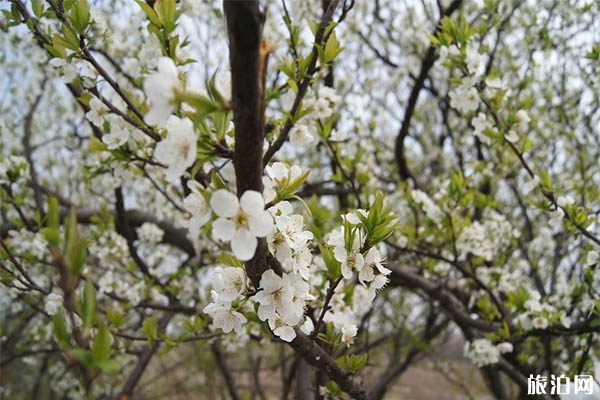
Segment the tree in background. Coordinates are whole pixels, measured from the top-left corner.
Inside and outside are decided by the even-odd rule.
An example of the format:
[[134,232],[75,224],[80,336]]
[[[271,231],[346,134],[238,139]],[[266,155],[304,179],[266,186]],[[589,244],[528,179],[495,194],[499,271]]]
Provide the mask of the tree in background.
[[547,377],[549,399],[551,378],[593,375],[600,321],[599,126],[599,4],[589,1],[396,1],[324,0],[320,2],[194,1],[11,0],[3,2],[0,169],[1,393],[8,398],[147,398],[177,394],[185,398],[384,398],[402,373],[425,358],[470,398],[473,378],[454,375],[444,350],[457,334],[465,339],[464,356],[479,369],[490,395],[503,399],[528,397],[532,377]]

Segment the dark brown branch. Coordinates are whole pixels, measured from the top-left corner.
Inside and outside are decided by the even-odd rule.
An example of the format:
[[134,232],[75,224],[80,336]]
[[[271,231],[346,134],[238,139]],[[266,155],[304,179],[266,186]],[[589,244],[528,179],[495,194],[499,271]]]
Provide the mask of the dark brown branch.
[[461,301],[440,282],[433,282],[426,278],[420,275],[416,269],[395,264],[391,264],[387,266],[393,271],[390,277],[390,285],[396,285],[411,288],[411,290],[419,289],[426,293],[430,298],[438,300],[441,306],[449,316],[458,324],[478,329],[484,332],[491,332],[498,328],[499,324],[471,318],[470,314]]
[[[263,112],[261,106],[264,95],[261,90],[260,62],[261,58],[260,45],[263,16],[259,9],[258,1],[254,0],[242,2],[231,0],[224,0],[224,7],[229,38],[230,60],[232,76],[232,96],[235,130],[234,168],[236,175],[238,197],[248,190],[262,191],[262,176],[263,164],[262,151],[264,139]],[[296,338],[290,343],[291,347],[310,364],[317,367],[324,372],[346,392],[357,399],[369,399],[366,391],[320,347],[310,338],[296,327]],[[254,258],[246,264],[246,271],[254,286],[258,288],[263,271],[268,269],[267,257],[264,241],[260,241]],[[322,22],[315,42],[320,43],[326,25],[323,21],[330,20],[338,0],[333,0]],[[286,139],[287,134],[284,126],[284,134],[279,136],[276,142],[278,146],[270,148],[264,162],[268,161]],[[314,71],[318,56],[315,48],[312,66],[308,69]],[[303,91],[306,92],[309,82],[305,79]],[[291,126],[291,120],[286,123],[288,131]]]
[[[289,114],[295,115],[302,102],[305,95],[312,80],[312,76],[317,70],[318,51],[316,46],[314,46],[311,55],[311,61],[308,68],[306,77],[302,79],[298,85],[298,91]],[[279,135],[266,152],[264,158],[263,163],[265,166],[274,155],[283,145],[287,139],[290,131],[294,124],[289,117],[280,131]],[[337,7],[339,0],[332,0],[329,5],[328,11],[324,13],[315,37],[315,44],[321,45],[326,41],[328,36],[325,36],[325,29],[332,20],[333,14]]]
[[299,328],[295,327],[296,337],[290,344],[292,348],[306,360],[309,364],[318,368],[327,374],[331,380],[337,383],[339,387],[353,398],[359,400],[366,400],[370,399],[369,395],[360,383],[356,382],[351,374],[340,367],[332,357],[328,354],[310,338],[302,332]]
[[[411,179],[417,184],[416,180],[412,175],[408,167],[406,156],[404,150],[404,142],[409,132],[411,120],[414,114],[419,95],[424,86],[430,70],[433,66],[437,57],[433,44],[428,49],[421,63],[421,70],[411,91],[401,127],[398,135],[396,139],[395,150],[395,155],[400,175],[405,180]],[[451,15],[454,11],[460,7],[462,0],[455,0],[442,12],[442,17]],[[436,33],[439,28],[439,21],[436,27]]]
[[237,179],[237,190],[239,197],[247,190],[262,190],[262,174],[263,120],[261,107],[263,94],[260,89],[260,82],[262,78],[259,72],[260,51],[263,17],[257,0],[241,2],[225,0],[224,7],[228,30],[232,79],[232,101],[234,117],[235,133],[234,167]]
[[43,213],[43,199],[42,194],[37,187],[38,177],[37,171],[33,159],[33,148],[31,144],[32,128],[33,119],[36,111],[42,99],[47,80],[45,77],[40,86],[40,92],[36,97],[25,117],[24,128],[24,133],[22,141],[24,153],[24,155],[29,165],[29,168],[31,180],[34,184],[34,199],[37,210],[41,213]]
[[[158,341],[154,341],[152,345],[146,346],[144,350],[142,351],[137,363],[133,370],[128,377],[120,393],[115,397],[119,400],[127,400],[131,399],[135,386],[136,386],[158,348],[160,344]],[[170,313],[165,313],[160,320],[158,324],[158,329],[162,332],[166,327],[174,314]]]
[[[154,223],[164,231],[164,234],[162,242],[176,247],[185,252],[188,256],[192,257],[197,255],[192,242],[187,237],[187,228],[178,228],[169,221],[161,220],[157,220],[155,216],[149,213],[139,210],[131,209],[124,212],[132,228],[136,228],[147,222]],[[92,224],[94,218],[102,215],[101,210],[89,209],[80,209],[76,210],[78,222],[84,224]],[[17,228],[15,225],[8,223],[0,226],[0,238],[7,238],[9,231]],[[61,218],[68,216],[68,211],[61,211]],[[117,211],[112,212],[115,218],[118,218]],[[68,207],[69,204],[62,204]]]
[[230,395],[233,400],[240,400],[241,398],[238,393],[236,385],[232,372],[227,364],[225,357],[221,349],[218,341],[214,341],[211,347],[212,352],[214,356],[220,371],[223,376],[228,391]]
[[[236,178],[238,197],[248,190],[262,191],[263,186],[262,181],[263,170],[262,159],[262,153],[264,138],[264,113],[262,106],[264,99],[264,93],[262,89],[261,61],[261,44],[262,26],[264,17],[259,8],[259,4],[257,0],[241,2],[230,0],[224,0],[224,6],[229,40],[230,60],[232,80],[232,95],[233,119],[235,126],[235,145],[233,159]],[[264,239],[260,239],[258,244],[256,252],[252,260],[246,262],[246,271],[253,284],[258,287],[262,273],[268,269],[264,244]]]

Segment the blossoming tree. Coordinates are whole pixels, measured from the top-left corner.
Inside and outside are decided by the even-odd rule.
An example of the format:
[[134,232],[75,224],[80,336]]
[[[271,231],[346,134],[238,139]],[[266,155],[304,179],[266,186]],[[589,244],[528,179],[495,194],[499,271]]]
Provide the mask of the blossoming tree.
[[[394,1],[323,0],[319,2],[191,1],[10,0],[2,2],[2,110],[0,150],[0,241],[1,395],[31,398],[147,398],[163,389],[152,378],[163,364],[184,365],[186,385],[174,388],[190,398],[262,398],[333,398],[382,399],[411,365],[428,357],[439,370],[451,364],[437,355],[456,335],[465,339],[464,356],[479,369],[490,395],[505,399],[528,395],[528,377],[591,375],[598,352],[600,319],[599,140],[600,46],[597,2],[495,0],[398,2]],[[469,394],[470,379],[462,377],[457,387]]]

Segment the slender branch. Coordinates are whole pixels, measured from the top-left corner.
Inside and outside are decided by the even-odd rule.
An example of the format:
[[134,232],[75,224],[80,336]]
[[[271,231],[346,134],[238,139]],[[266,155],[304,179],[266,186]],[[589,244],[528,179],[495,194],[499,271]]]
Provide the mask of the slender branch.
[[35,113],[38,108],[43,97],[47,78],[44,78],[40,87],[40,93],[35,98],[28,112],[25,117],[24,126],[24,133],[22,141],[24,153],[26,159],[29,165],[29,168],[31,179],[34,185],[34,198],[37,210],[41,213],[43,213],[43,200],[42,195],[38,188],[38,175],[33,158],[33,149],[31,144],[32,128],[33,120]]
[[[131,399],[134,390],[136,386],[158,348],[160,344],[158,341],[154,341],[153,344],[145,347],[140,356],[136,365],[128,377],[120,393],[116,397],[117,400],[127,400]],[[174,315],[173,313],[165,313],[159,321],[158,326],[159,331],[163,331],[166,327]]]
[[[418,98],[421,90],[424,86],[430,70],[433,66],[437,57],[433,44],[428,49],[422,60],[420,72],[410,94],[401,127],[398,135],[396,139],[395,150],[396,161],[398,165],[400,175],[405,180],[411,179],[416,184],[416,180],[409,170],[404,150],[404,142],[409,132],[411,120],[415,111]],[[460,7],[462,0],[454,0],[442,13],[442,17],[451,15],[454,11]],[[436,33],[440,26],[440,21],[436,26]]]
[[229,368],[218,341],[214,341],[211,346],[211,349],[216,361],[220,371],[223,376],[228,391],[230,395],[233,400],[241,400],[232,372]]
[[[312,76],[317,70],[317,66],[318,54],[317,45],[321,45],[327,40],[328,36],[325,36],[325,30],[331,21],[338,4],[339,0],[333,0],[329,5],[327,12],[324,13],[315,37],[315,44],[312,49],[311,58],[306,77],[303,78],[298,85],[298,90],[293,104],[290,111],[289,115],[295,115],[303,99],[312,80]],[[277,138],[271,145],[266,152],[263,161],[265,166],[274,155],[283,145],[287,139],[290,131],[294,124],[289,117],[281,129]]]

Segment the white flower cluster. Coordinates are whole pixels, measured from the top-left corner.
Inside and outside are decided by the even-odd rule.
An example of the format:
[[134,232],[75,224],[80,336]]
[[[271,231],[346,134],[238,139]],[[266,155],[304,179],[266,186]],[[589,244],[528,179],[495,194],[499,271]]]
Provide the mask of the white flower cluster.
[[45,300],[44,307],[45,312],[52,316],[56,314],[61,308],[63,303],[63,297],[59,292],[53,291],[47,296]]
[[164,236],[164,231],[160,227],[153,223],[149,222],[146,222],[140,226],[137,230],[138,235],[140,240],[150,244],[156,244],[161,242]]
[[260,283],[260,291],[254,296],[254,300],[259,304],[258,311],[258,317],[263,321],[267,321],[274,334],[283,340],[289,342],[293,340],[296,336],[293,326],[298,324],[302,319],[307,300],[312,300],[315,298],[309,292],[309,284],[303,280],[301,276],[293,272],[289,273],[283,273],[281,277],[276,274],[273,270],[268,270],[263,273]]
[[[546,302],[541,303],[541,296],[539,292],[534,290],[529,290],[529,296],[524,305],[526,311],[515,317],[513,322],[520,325],[524,330],[528,331],[534,329],[544,329],[548,327],[550,316],[556,313],[557,311],[556,307]],[[571,319],[565,314],[561,312],[560,321],[565,328],[569,328],[571,324]]]
[[[475,110],[479,107],[480,99],[478,91],[475,86],[485,71],[485,67],[487,60],[487,56],[479,53],[479,49],[475,48],[473,43],[469,43],[466,47],[466,52],[464,60],[469,75],[463,79],[462,84],[457,88],[449,92],[450,101],[450,105],[454,108],[463,113],[467,113]],[[443,46],[440,49],[440,59],[443,63],[448,57],[453,58],[459,58],[461,55],[461,51],[455,44],[449,47]]]
[[298,214],[293,214],[293,209],[291,204],[286,201],[281,201],[268,210],[274,217],[276,229],[272,234],[267,237],[270,252],[277,258],[286,272],[292,271],[297,273],[304,279],[308,280],[310,276],[308,268],[312,260],[312,254],[309,248],[309,243],[313,238],[313,233],[305,229],[303,216]]
[[167,57],[161,57],[157,63],[157,71],[151,74],[145,79],[143,88],[150,102],[150,108],[145,117],[145,122],[151,125],[156,125],[160,126],[164,124],[175,109],[175,98],[177,93],[182,90],[178,71],[172,59]]
[[483,112],[479,112],[476,117],[473,118],[471,122],[474,128],[473,135],[479,139],[481,143],[488,145],[492,145],[492,140],[489,136],[484,133],[489,130],[493,130],[493,126],[486,116]]
[[353,343],[355,337],[358,332],[358,328],[357,324],[361,317],[365,315],[372,306],[375,294],[373,290],[361,285],[354,286],[351,304],[347,304],[342,294],[347,288],[342,284],[336,289],[336,293],[332,299],[331,305],[331,310],[326,313],[323,322],[331,323],[342,335],[342,341],[347,344]]
[[439,225],[441,223],[443,215],[442,211],[439,206],[432,201],[426,193],[422,191],[414,188],[411,192],[413,200],[419,204],[423,209],[428,218],[434,222]]
[[[312,107],[312,111],[311,115],[318,119],[325,119],[331,117],[333,114],[333,108],[335,104],[340,102],[341,98],[332,87],[321,87],[318,91],[316,98],[306,100],[306,107]],[[297,123],[290,131],[289,138],[292,145],[297,148],[306,147],[310,146],[319,140],[311,130],[308,125]],[[337,132],[335,138],[339,140]]]
[[76,79],[79,75],[79,71],[77,65],[66,60],[62,58],[54,58],[49,61],[49,64],[57,75],[61,82],[65,83],[69,83]]
[[0,156],[0,184],[7,184],[12,180],[9,177],[9,173],[11,173],[11,178],[18,183],[24,183],[27,176],[27,168],[25,168],[28,164],[25,158],[21,156],[11,155],[5,157]]
[[513,347],[511,343],[507,342],[502,342],[495,346],[488,338],[479,338],[481,339],[476,339],[470,342],[466,342],[464,346],[464,355],[470,359],[473,363],[479,367],[498,363],[501,354],[505,353],[509,353],[513,351]]
[[241,268],[217,266],[213,271],[212,278],[213,289],[211,292],[212,302],[203,309],[203,312],[209,315],[213,320],[212,327],[222,329],[226,334],[234,330],[238,335],[242,334],[243,324],[247,321],[246,317],[231,305],[242,295],[246,288],[246,274]]
[[507,248],[513,235],[513,229],[511,224],[504,216],[493,211],[485,210],[483,224],[478,221],[467,227],[462,231],[456,242],[456,247],[459,253],[459,260],[465,260],[469,253],[482,257],[487,261],[492,261],[497,254]]
[[171,115],[166,124],[166,128],[168,133],[166,139],[160,141],[157,145],[153,156],[160,162],[168,166],[165,178],[168,182],[173,182],[181,177],[188,167],[192,165],[196,159],[197,140],[197,136],[192,124],[192,121],[187,118],[179,118]]
[[147,142],[147,138],[141,131],[130,124],[119,115],[109,112],[108,108],[98,98],[94,97],[89,101],[90,110],[85,114],[86,118],[96,126],[102,130],[104,129],[104,124],[108,122],[109,132],[102,135],[102,140],[107,146],[108,150],[113,150],[127,144],[130,149],[143,148]]
[[210,208],[200,191],[200,187],[196,184],[190,184],[191,193],[183,202],[191,217],[188,223],[188,227],[192,235],[197,235],[197,231],[211,219],[212,211],[218,217],[212,224],[212,233],[213,239],[226,242],[230,242],[233,253],[240,261],[248,261],[254,256],[258,242],[257,238],[265,237],[273,233],[274,229],[273,218],[270,213],[265,210],[265,201],[259,192],[249,190],[243,193],[239,200],[233,193],[223,189],[217,189],[210,197]]
[[[380,250],[376,247],[372,247],[363,254],[360,249],[361,245],[359,238],[366,235],[357,234],[353,243],[351,249],[346,248],[345,237],[345,229],[343,226],[333,231],[328,235],[326,243],[334,248],[334,255],[337,261],[341,263],[342,276],[346,279],[351,279],[356,271],[360,283],[369,288],[372,294],[371,300],[375,297],[376,291],[382,288],[386,285],[388,280],[387,276],[392,272],[382,265],[383,259]],[[366,214],[364,210],[356,210],[345,215],[344,218],[352,227],[360,227],[361,222],[356,213]]]
[[[270,269],[263,273],[256,294],[245,302],[240,299],[247,279],[241,268],[217,268],[213,279],[212,302],[203,310],[213,318],[213,327],[220,328],[225,332],[235,331],[239,335],[246,320],[236,304],[246,304],[250,306],[256,301],[258,317],[261,321],[266,321],[275,335],[285,341],[291,341],[297,336],[294,326],[301,325],[304,332],[309,333],[314,327],[310,319],[303,320],[307,301],[316,299],[310,292],[311,286],[324,286],[315,273],[308,268],[314,259],[309,245],[314,235],[305,228],[303,216],[293,213],[293,207],[288,201],[281,201],[264,212],[264,202],[258,193],[247,190],[239,201],[231,192],[221,189],[212,194],[209,207],[199,189],[194,189],[185,202],[193,216],[190,221],[199,220],[204,223],[210,219],[211,209],[219,217],[213,224],[213,238],[231,241],[234,255],[243,261],[251,258],[256,248],[256,237],[268,228],[272,231],[266,235],[270,251],[280,263],[283,270],[280,276]],[[357,319],[367,311],[374,299],[377,291],[386,285],[391,271],[382,265],[383,259],[380,249],[375,246],[361,252],[360,237],[366,237],[364,232],[357,233],[351,248],[347,250],[345,243],[344,227],[340,227],[326,236],[326,244],[332,247],[335,258],[341,265],[342,276],[350,282],[356,275],[362,286],[354,287],[352,306],[345,303],[343,291],[332,298],[331,309],[326,312],[324,322],[332,323],[342,334],[344,342],[351,343],[357,332]],[[356,213],[350,213],[344,216],[348,228],[361,230],[361,222]],[[281,169],[281,175],[271,170],[270,174],[278,184],[297,173]],[[191,221],[189,225],[201,225]],[[345,285],[341,282],[338,291]],[[363,209],[355,212],[367,213]]]

